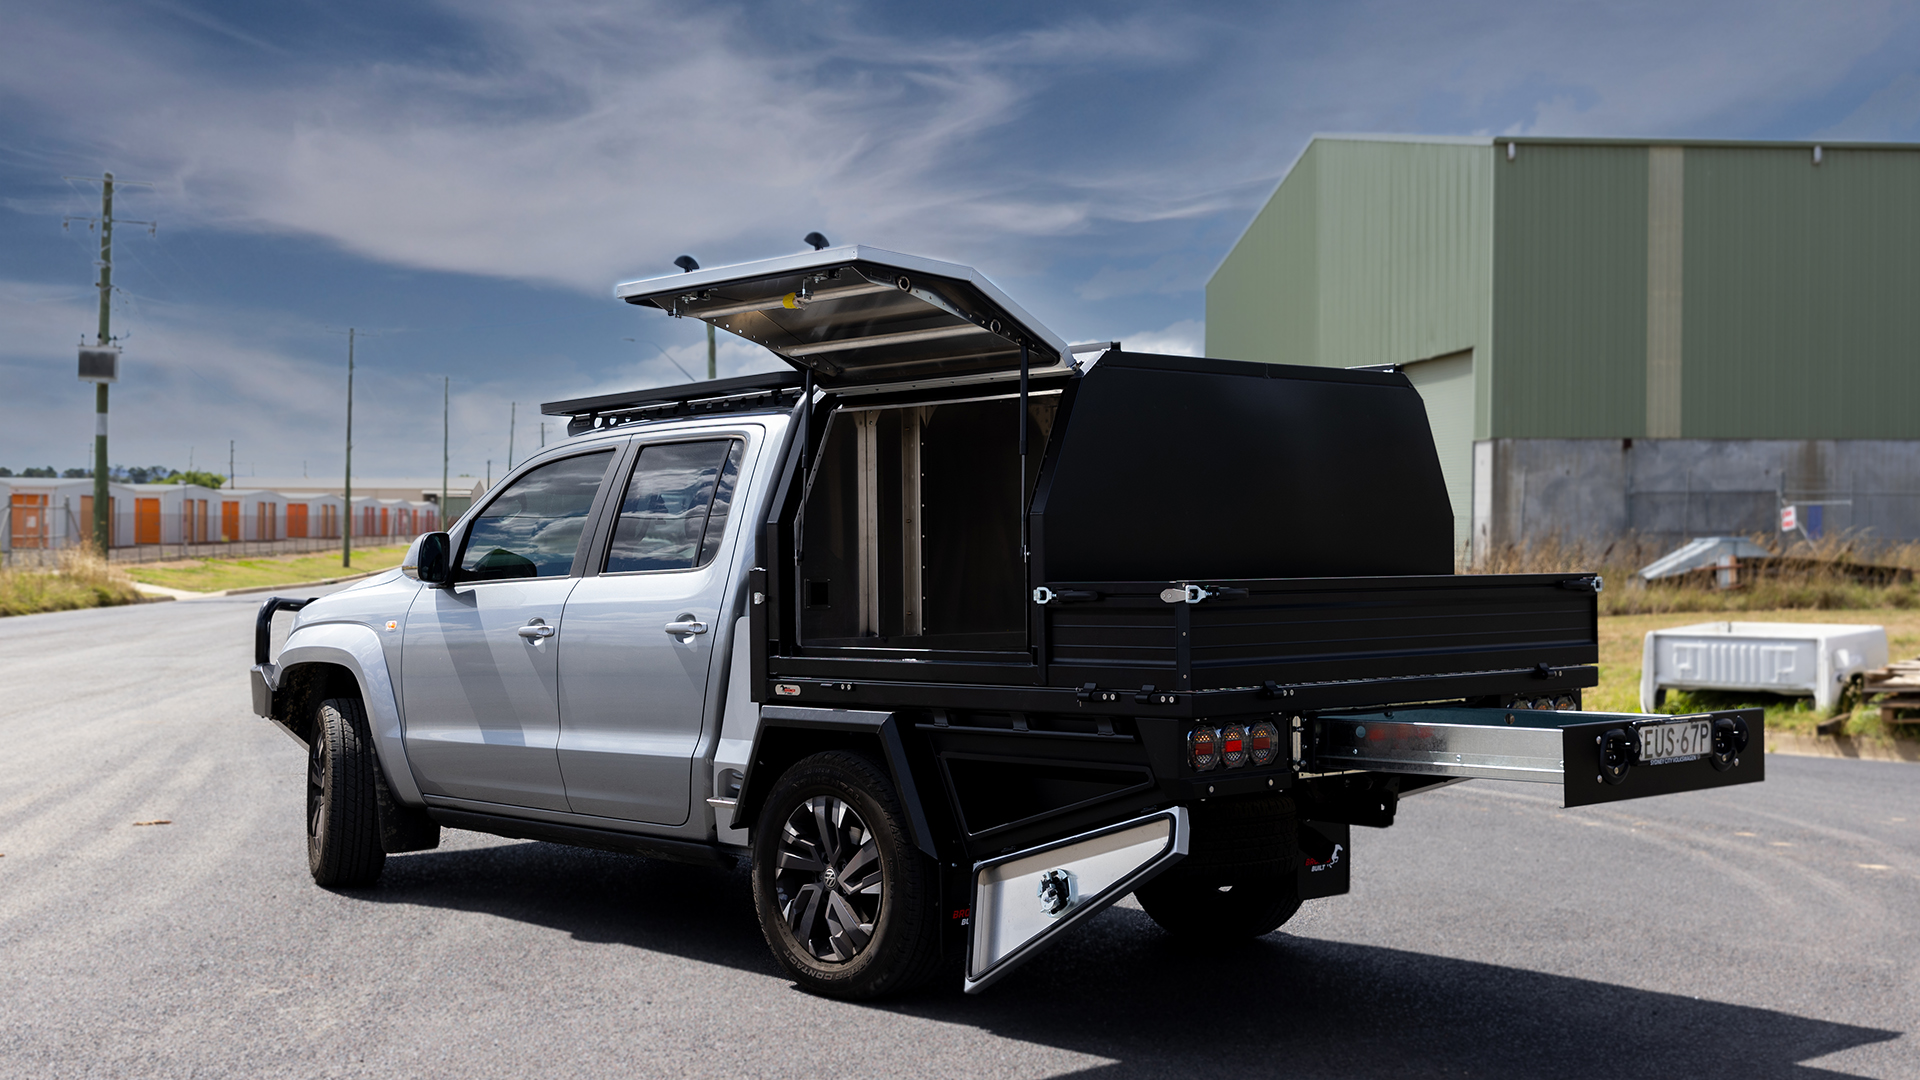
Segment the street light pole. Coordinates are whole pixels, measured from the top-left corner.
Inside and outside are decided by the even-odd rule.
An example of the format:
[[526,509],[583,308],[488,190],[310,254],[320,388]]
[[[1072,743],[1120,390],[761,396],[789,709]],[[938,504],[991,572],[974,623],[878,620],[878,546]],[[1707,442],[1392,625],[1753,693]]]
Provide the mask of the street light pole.
[[344,483],[342,540],[343,568],[351,568],[351,541],[353,529],[351,485],[351,457],[352,441],[351,432],[352,420],[355,330],[349,328],[349,339],[346,415],[345,479]]
[[450,524],[448,520],[448,476],[450,417],[450,377],[443,376],[443,471],[441,497],[439,508],[439,531],[446,531]]

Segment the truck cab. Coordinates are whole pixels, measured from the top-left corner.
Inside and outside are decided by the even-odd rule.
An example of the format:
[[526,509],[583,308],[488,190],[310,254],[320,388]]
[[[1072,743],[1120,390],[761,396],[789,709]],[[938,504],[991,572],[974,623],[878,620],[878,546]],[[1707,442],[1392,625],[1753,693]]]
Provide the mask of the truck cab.
[[[982,991],[1072,928],[1130,892],[1170,934],[1214,941],[1269,933],[1309,901],[1347,892],[1354,826],[1389,827],[1403,797],[1476,776],[1558,783],[1569,806],[1763,779],[1757,710],[1679,717],[1581,712],[1580,692],[1597,684],[1597,576],[1453,574],[1452,516],[1420,396],[1397,370],[1328,370],[1067,346],[972,269],[861,246],[618,285],[616,296],[663,317],[698,318],[763,345],[790,365],[778,373],[549,403],[570,438],[516,468],[448,531],[417,539],[402,568],[320,600],[273,598],[260,609],[254,705],[307,748],[309,869],[322,885],[367,885],[389,854],[433,847],[443,826],[703,862],[748,860],[763,935],[794,980],[819,993],[860,998],[899,992],[961,953],[966,989]],[[269,623],[283,608],[298,611],[281,655],[268,657]]]

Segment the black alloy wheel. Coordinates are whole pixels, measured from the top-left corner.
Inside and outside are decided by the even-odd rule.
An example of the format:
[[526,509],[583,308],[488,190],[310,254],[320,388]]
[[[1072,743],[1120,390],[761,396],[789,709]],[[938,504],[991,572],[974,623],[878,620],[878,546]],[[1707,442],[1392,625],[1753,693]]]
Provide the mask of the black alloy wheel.
[[795,938],[815,959],[842,963],[853,959],[870,944],[885,900],[885,878],[874,836],[860,816],[846,801],[831,795],[816,795],[803,800],[790,814],[780,834],[774,885],[783,920]]
[[805,757],[779,778],[759,811],[753,842],[752,872],[755,906],[765,938],[776,958],[796,983],[813,992],[841,998],[868,999],[908,989],[932,975],[941,959],[936,865],[913,844],[899,796],[885,768],[861,754],[836,750]]

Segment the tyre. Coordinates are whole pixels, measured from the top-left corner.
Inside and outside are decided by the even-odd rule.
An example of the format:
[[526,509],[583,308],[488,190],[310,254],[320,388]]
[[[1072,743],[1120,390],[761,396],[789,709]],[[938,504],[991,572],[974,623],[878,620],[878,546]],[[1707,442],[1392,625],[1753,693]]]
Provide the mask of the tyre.
[[861,754],[836,750],[805,758],[780,777],[761,810],[753,843],[752,877],[755,906],[764,935],[776,959],[796,982],[811,992],[839,998],[868,999],[902,991],[924,981],[936,971],[941,957],[936,865],[912,844],[900,798],[885,769]]
[[1135,895],[1148,915],[1167,932],[1181,938],[1221,942],[1259,937],[1278,928],[1294,916],[1302,904],[1294,881],[1269,880],[1220,885],[1164,875],[1137,890]]
[[1189,856],[1135,891],[1142,908],[1161,928],[1179,937],[1215,942],[1246,939],[1267,934],[1287,922],[1301,907],[1297,881],[1300,854],[1294,805],[1285,795],[1202,803],[1189,808],[1191,827]]
[[376,768],[369,729],[358,699],[334,698],[323,701],[317,708],[310,739],[307,796],[307,839],[310,873],[320,886],[349,888],[371,885],[380,875],[386,859],[381,840],[376,784]]

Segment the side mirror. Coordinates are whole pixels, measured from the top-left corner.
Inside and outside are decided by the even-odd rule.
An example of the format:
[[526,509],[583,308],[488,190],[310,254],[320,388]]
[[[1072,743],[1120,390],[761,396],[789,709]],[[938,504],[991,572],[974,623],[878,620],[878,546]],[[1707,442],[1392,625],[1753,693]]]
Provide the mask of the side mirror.
[[435,587],[447,585],[450,580],[450,543],[448,534],[443,531],[421,535],[412,544],[402,562],[401,571],[407,577]]

